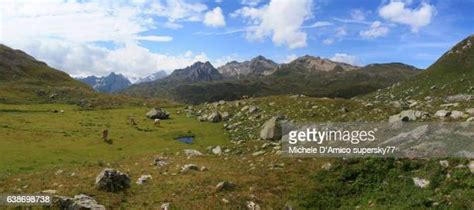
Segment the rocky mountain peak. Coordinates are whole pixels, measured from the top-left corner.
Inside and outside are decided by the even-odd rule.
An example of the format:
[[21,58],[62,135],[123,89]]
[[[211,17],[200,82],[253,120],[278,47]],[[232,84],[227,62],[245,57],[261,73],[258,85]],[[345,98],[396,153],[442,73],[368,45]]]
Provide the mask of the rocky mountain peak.
[[235,61],[229,62],[223,66],[219,67],[218,70],[225,78],[240,78],[248,76],[256,76],[269,75],[273,73],[279,65],[272,60],[268,59],[261,55],[258,55],[249,61],[239,62]]
[[174,71],[171,74],[167,79],[172,80],[177,80],[200,81],[209,81],[218,80],[222,79],[222,75],[219,73],[217,69],[215,69],[211,63],[207,61],[205,62],[201,62],[199,61],[183,69],[178,69]]
[[337,70],[341,69],[345,71],[352,70],[360,68],[359,67],[344,63],[332,61],[328,59],[319,57],[316,57],[308,55],[303,56],[296,59],[287,65],[289,65],[298,66],[309,71],[328,71]]
[[115,72],[111,72],[108,76],[100,77],[93,76],[89,76],[85,78],[78,78],[78,80],[83,82],[87,84],[93,88],[95,90],[99,92],[105,92],[110,93],[118,91],[126,88],[131,85],[131,83],[124,75],[120,74],[116,74]]

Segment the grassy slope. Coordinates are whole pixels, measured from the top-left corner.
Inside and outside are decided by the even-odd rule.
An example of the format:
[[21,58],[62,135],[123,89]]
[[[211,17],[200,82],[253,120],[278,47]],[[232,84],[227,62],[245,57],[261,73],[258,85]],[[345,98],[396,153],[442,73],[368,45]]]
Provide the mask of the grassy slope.
[[374,96],[378,95],[377,99],[384,100],[399,100],[414,99],[421,100],[427,96],[433,97],[441,100],[448,95],[465,94],[473,94],[474,90],[474,46],[462,49],[467,44],[468,40],[474,44],[474,36],[470,36],[456,45],[451,50],[447,52],[437,61],[433,64],[424,72],[398,85],[388,88],[377,93],[370,94],[364,98],[374,98]]
[[[9,105],[1,104],[0,109],[0,181],[0,193],[32,193],[48,189],[58,190],[58,194],[71,196],[82,193],[94,196],[99,202],[110,208],[156,208],[164,202],[171,202],[174,207],[183,209],[212,208],[244,207],[246,201],[253,200],[264,206],[282,207],[289,199],[288,191],[298,184],[304,184],[304,180],[294,182],[309,171],[313,171],[320,167],[323,160],[304,162],[297,162],[291,159],[282,159],[274,155],[259,157],[251,156],[254,146],[259,149],[261,142],[251,142],[247,145],[230,145],[221,124],[202,123],[185,117],[184,114],[177,114],[178,109],[171,109],[172,119],[162,121],[162,128],[155,128],[150,120],[143,118],[146,108],[134,107],[115,109],[84,111],[75,106],[55,104],[33,105]],[[116,193],[109,193],[96,190],[93,185],[96,175],[105,167],[112,167],[130,174],[133,182],[141,175],[150,174],[154,177],[150,183],[140,186],[133,184],[131,189],[126,192]],[[222,156],[207,155],[202,157],[188,159],[182,154],[182,149],[194,148],[204,152],[209,145],[220,145],[233,151],[228,155]],[[208,172],[194,172],[186,174],[179,174],[180,165],[192,163],[209,168]],[[189,131],[196,135],[196,143],[192,145],[184,144],[171,139]],[[151,165],[153,158],[157,155],[167,156],[172,164],[158,170]],[[215,192],[214,187],[217,183],[224,180],[236,183],[237,187],[234,191]],[[100,137],[100,131],[107,126],[114,143],[110,145],[103,143]],[[138,121],[139,130],[127,124],[127,116],[134,116]],[[287,169],[269,170],[270,165],[282,162]],[[65,114],[48,112],[53,109],[65,109]],[[223,198],[230,200],[229,205],[222,202]],[[64,170],[62,174],[54,174],[59,169]]]
[[[93,163],[99,160],[109,161],[118,160],[135,155],[162,152],[167,148],[173,152],[178,151],[189,146],[176,142],[173,138],[180,134],[190,131],[197,136],[196,143],[191,147],[202,149],[209,145],[222,144],[226,138],[222,132],[220,126],[215,124],[210,124],[203,127],[196,121],[191,121],[173,113],[173,119],[163,121],[163,128],[155,128],[151,121],[145,118],[146,108],[130,108],[99,110],[81,111],[76,106],[62,105],[0,105],[0,112],[2,116],[0,123],[0,172],[25,172],[53,166],[58,167],[71,164]],[[115,143],[111,145],[104,144],[99,136],[104,128],[109,128],[110,136]],[[132,116],[140,122],[137,129],[127,124],[128,116]],[[65,114],[49,112],[53,109],[57,110],[61,109],[65,110]]]

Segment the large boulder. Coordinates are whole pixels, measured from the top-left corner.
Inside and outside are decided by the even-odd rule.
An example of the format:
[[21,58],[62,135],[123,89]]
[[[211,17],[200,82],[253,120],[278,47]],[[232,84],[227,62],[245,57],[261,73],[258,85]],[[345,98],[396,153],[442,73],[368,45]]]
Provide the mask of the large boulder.
[[54,199],[54,205],[59,208],[57,209],[78,210],[105,210],[104,206],[97,203],[96,200],[89,196],[82,194],[78,194],[80,195],[75,195],[74,198],[67,197],[63,196],[55,196]]
[[474,100],[474,96],[473,95],[461,94],[457,94],[459,95],[455,95],[447,96],[446,99],[448,102],[463,102],[467,101]]
[[221,121],[222,119],[222,118],[219,112],[213,112],[213,113],[209,115],[207,119],[209,122],[216,123]]
[[170,114],[166,111],[160,108],[154,108],[152,109],[146,113],[146,116],[151,119],[169,119]]
[[280,116],[275,116],[266,121],[263,126],[261,131],[260,132],[260,138],[266,140],[280,140],[282,136],[282,131],[281,120],[284,118]]
[[389,123],[398,122],[402,121],[403,122],[415,121],[419,119],[424,119],[430,116],[429,115],[427,112],[426,112],[414,110],[404,110],[398,114],[390,116],[389,119]]
[[130,187],[130,177],[126,174],[116,170],[110,168],[106,168],[100,172],[96,178],[96,180],[95,184],[98,189],[101,190],[109,192],[115,192],[119,191],[124,190]]

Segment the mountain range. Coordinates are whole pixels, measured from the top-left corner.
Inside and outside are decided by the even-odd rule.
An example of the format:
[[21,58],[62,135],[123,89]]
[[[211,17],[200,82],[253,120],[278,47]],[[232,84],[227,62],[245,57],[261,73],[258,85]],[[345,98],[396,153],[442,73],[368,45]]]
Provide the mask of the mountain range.
[[234,100],[246,96],[260,96],[290,94],[304,94],[309,96],[328,97],[343,97],[347,98],[366,93],[385,87],[412,77],[420,72],[418,68],[400,63],[374,64],[361,67],[339,62],[335,62],[328,59],[306,55],[296,59],[290,63],[280,65],[262,56],[258,56],[248,61],[240,62],[232,61],[216,69],[208,62],[204,63],[198,62],[186,68],[176,70],[169,76],[159,81],[133,85],[121,92],[135,97],[166,98],[181,102],[197,104],[195,103],[209,102],[221,100]]
[[240,62],[232,61],[216,69],[210,62],[197,62],[190,66],[173,71],[170,75],[163,78],[164,73],[156,73],[155,78],[163,77],[157,80],[132,84],[124,76],[113,73],[104,78],[91,77],[85,78],[80,82],[72,78],[68,74],[50,67],[46,64],[19,50],[12,49],[4,45],[0,45],[0,102],[14,103],[19,101],[24,102],[65,102],[80,101],[86,98],[95,96],[93,90],[88,85],[101,92],[112,92],[136,97],[151,98],[163,98],[193,104],[223,100],[232,100],[239,99],[244,96],[260,96],[294,94],[300,94],[317,97],[337,97],[348,98],[369,93],[379,89],[378,98],[387,97],[405,99],[410,92],[416,92],[419,97],[426,97],[433,94],[444,95],[474,91],[474,78],[473,71],[474,67],[473,36],[469,36],[443,55],[425,71],[400,63],[371,64],[364,66],[356,66],[326,59],[307,55],[300,57],[287,64],[278,64],[262,56],[258,56],[248,61]]
[[161,70],[161,71],[156,72],[146,77],[138,79],[136,83],[136,84],[148,82],[152,82],[157,80],[162,79],[168,76],[168,73],[165,71]]
[[113,72],[108,75],[109,76],[102,77],[90,76],[83,78],[75,78],[78,80],[85,83],[90,86],[95,90],[99,92],[112,93],[126,88],[131,85],[131,82],[124,76],[120,74],[116,74]]
[[243,78],[249,76],[264,76],[272,74],[276,69],[279,65],[273,61],[264,57],[260,55],[248,61],[240,62],[234,61],[229,62],[222,66],[217,69],[220,74],[225,78],[238,79]]

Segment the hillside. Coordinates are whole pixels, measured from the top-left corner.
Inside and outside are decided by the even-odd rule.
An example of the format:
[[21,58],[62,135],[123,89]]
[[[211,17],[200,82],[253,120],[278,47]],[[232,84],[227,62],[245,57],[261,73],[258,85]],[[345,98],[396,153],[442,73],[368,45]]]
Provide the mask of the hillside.
[[458,43],[443,55],[425,71],[405,82],[400,83],[365,97],[379,101],[412,100],[423,100],[427,99],[431,103],[441,103],[447,100],[448,96],[458,95],[462,94],[471,96],[474,92],[474,46],[471,45],[474,43],[474,34]]
[[4,45],[0,45],[0,102],[5,103],[28,102],[57,102],[61,101],[66,102],[78,102],[83,98],[91,96],[94,92],[87,85],[77,81],[64,72],[51,68],[45,63],[37,60],[31,56],[19,50],[12,49]]
[[109,76],[101,77],[91,76],[84,78],[78,78],[76,79],[87,84],[95,90],[99,92],[112,93],[126,88],[131,85],[131,82],[124,76],[120,74],[116,74],[113,72],[108,75]]

